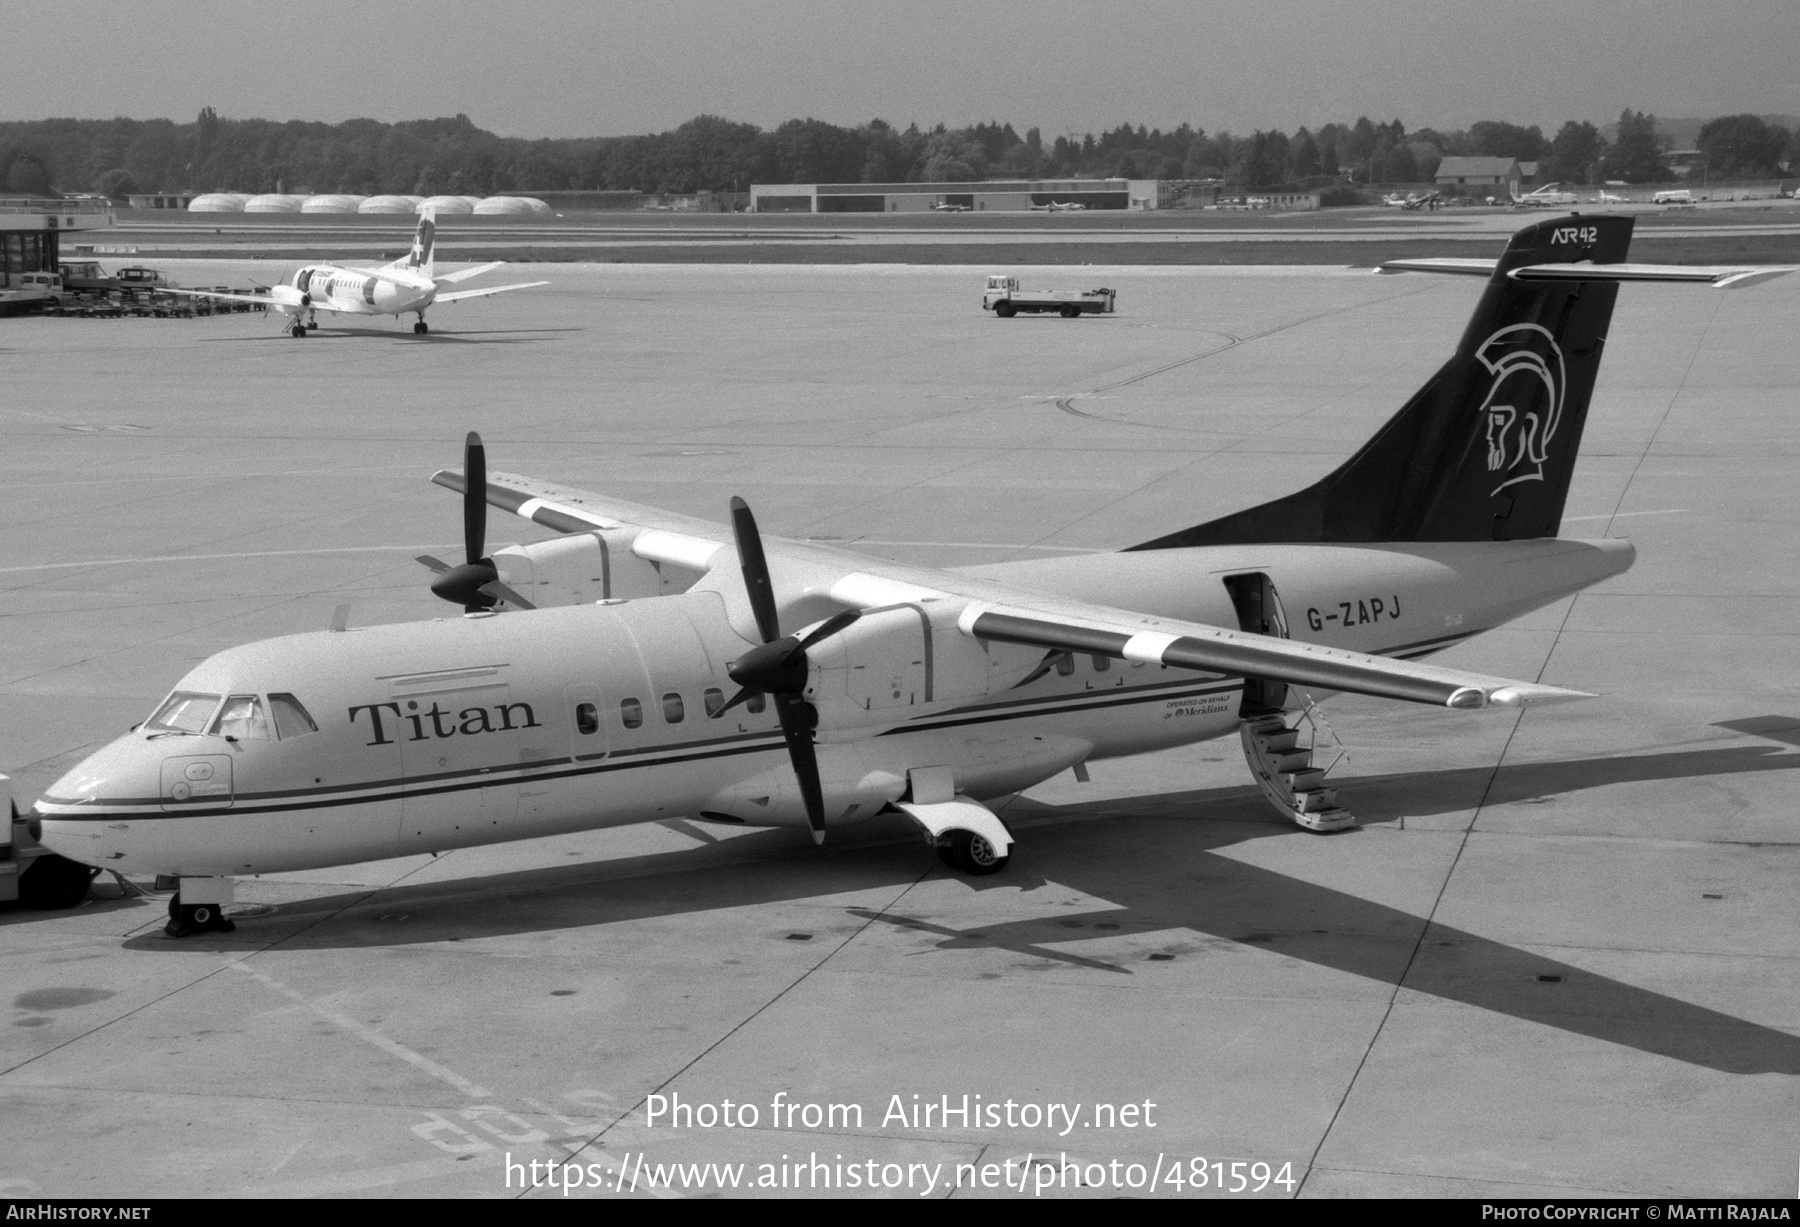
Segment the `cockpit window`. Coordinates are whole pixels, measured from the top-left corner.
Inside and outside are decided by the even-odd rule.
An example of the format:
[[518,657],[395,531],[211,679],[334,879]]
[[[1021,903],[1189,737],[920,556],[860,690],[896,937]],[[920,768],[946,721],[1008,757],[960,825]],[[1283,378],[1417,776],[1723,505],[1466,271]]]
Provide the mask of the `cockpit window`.
[[274,720],[277,736],[284,741],[318,731],[316,724],[304,707],[294,695],[289,693],[271,693],[268,697],[271,714]]
[[170,696],[145,725],[145,729],[201,734],[220,701],[221,695],[178,691]]
[[241,740],[271,740],[269,726],[263,712],[261,700],[255,695],[231,695],[226,700],[211,728],[212,735],[231,737]]

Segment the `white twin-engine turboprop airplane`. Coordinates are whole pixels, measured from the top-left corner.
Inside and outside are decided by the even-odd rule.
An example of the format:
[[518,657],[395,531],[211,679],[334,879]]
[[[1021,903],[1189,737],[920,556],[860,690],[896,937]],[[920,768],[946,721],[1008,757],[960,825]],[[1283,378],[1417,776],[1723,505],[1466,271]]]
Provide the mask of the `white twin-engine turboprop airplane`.
[[[811,830],[813,838],[884,811],[909,814],[947,863],[972,875],[1000,870],[1014,838],[984,803],[1099,759],[1239,734],[1260,787],[1281,812],[1314,831],[1350,824],[1299,737],[1310,693],[1348,692],[1465,710],[1586,698],[1576,691],[1420,663],[1424,657],[1628,569],[1635,553],[1626,541],[1556,537],[1619,281],[1661,279],[1738,286],[1789,270],[1626,265],[1630,217],[1550,219],[1520,231],[1499,260],[1399,260],[1387,269],[1482,274],[1487,287],[1453,358],[1338,470],[1301,492],[1115,553],[939,570],[875,560],[832,547],[761,537],[748,506],[733,498],[730,527],[503,474],[489,478],[479,440],[470,435],[464,470],[432,479],[464,494],[467,561],[454,567],[430,558],[437,593],[466,608],[463,617],[278,638],[219,653],[190,672],[142,726],[92,755],[36,802],[33,827],[51,850],[88,865],[181,879],[169,932],[222,928],[234,878],[676,817]],[[490,503],[567,535],[484,555],[485,509]]]
[[444,287],[500,268],[505,262],[490,262],[444,274],[434,273],[435,210],[422,212],[409,255],[379,268],[367,269],[329,265],[307,265],[296,271],[289,284],[272,286],[267,294],[246,295],[192,290],[169,290],[177,295],[258,303],[280,316],[293,338],[304,338],[309,330],[317,328],[317,311],[367,315],[418,315],[413,327],[414,334],[428,333],[424,310],[433,305],[546,285],[545,280],[445,293]]

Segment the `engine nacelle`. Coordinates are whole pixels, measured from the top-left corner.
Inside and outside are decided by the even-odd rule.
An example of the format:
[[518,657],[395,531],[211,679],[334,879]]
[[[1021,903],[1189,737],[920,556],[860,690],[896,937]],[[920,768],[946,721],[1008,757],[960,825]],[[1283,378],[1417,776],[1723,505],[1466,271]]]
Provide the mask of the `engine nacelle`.
[[529,545],[506,547],[491,554],[502,581],[541,608],[594,603],[601,600],[665,596],[687,591],[704,572],[639,557],[630,548],[639,531],[632,527],[579,533]]
[[958,629],[956,602],[925,601],[870,611],[849,627],[807,649],[811,669],[804,698],[819,711],[817,739],[822,742],[853,740],[932,712],[952,709],[1014,687],[1041,664],[1047,652],[1040,647],[988,642],[972,638]]

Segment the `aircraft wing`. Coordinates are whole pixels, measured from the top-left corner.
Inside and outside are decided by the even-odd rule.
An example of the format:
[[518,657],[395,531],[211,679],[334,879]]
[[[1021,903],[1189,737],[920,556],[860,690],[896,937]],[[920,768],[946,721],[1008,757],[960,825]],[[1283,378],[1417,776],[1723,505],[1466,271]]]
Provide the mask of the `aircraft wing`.
[[[824,595],[838,605],[863,611],[924,602],[955,616],[955,628],[974,639],[1110,657],[1226,675],[1268,678],[1302,686],[1458,708],[1537,705],[1593,697],[1582,692],[1139,613],[1051,595],[969,575],[888,562],[827,545],[765,537],[764,545],[778,588]],[[735,592],[738,558],[731,530],[725,525],[510,474],[488,474],[487,502],[561,533],[637,529],[629,549],[639,557],[704,571],[729,570],[723,588]],[[462,492],[463,474],[446,470],[433,475],[434,483]]]
[[505,292],[549,284],[548,280],[526,283],[520,283],[447,293],[439,293],[435,298],[435,303],[439,304],[492,295]]
[[435,277],[435,281],[440,285],[449,284],[463,281],[504,266],[505,261],[496,261],[470,267],[445,274],[440,274]]
[[1055,602],[1063,608],[1047,610],[974,601],[965,606],[957,623],[965,633],[982,640],[1021,644],[1235,676],[1264,677],[1303,686],[1465,709],[1496,705],[1514,707],[1571,701],[1595,696],[1581,692],[1201,624],[1151,617],[1084,603]]
[[265,295],[241,294],[213,291],[193,290],[159,287],[157,291],[174,295],[272,305],[295,305],[290,303],[286,304],[271,296]]

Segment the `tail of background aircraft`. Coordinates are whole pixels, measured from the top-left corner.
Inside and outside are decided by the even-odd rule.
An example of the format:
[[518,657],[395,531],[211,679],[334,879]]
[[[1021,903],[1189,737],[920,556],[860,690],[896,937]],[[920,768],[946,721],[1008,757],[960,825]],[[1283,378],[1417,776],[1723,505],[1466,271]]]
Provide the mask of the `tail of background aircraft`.
[[421,211],[412,247],[407,256],[388,265],[388,269],[415,272],[429,280],[433,279],[435,230],[435,207]]
[[1326,542],[1347,543],[1498,540],[1552,536],[1557,534],[1618,288],[1612,279],[1517,280],[1508,274],[1527,265],[1621,264],[1629,247],[1634,219],[1620,215],[1547,219],[1517,232],[1496,267],[1453,357],[1344,465],[1314,485],[1289,496],[1130,548],[1141,550],[1205,545]]

